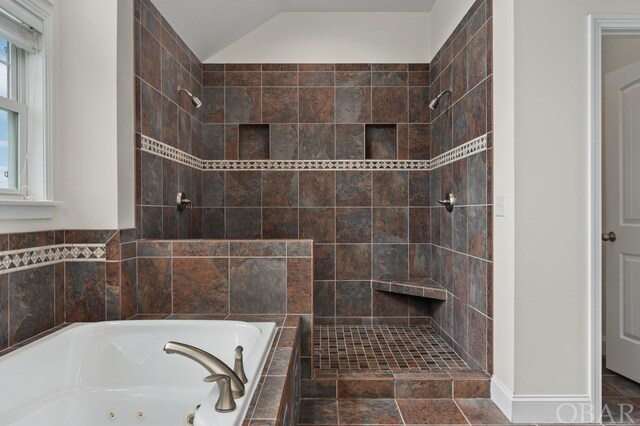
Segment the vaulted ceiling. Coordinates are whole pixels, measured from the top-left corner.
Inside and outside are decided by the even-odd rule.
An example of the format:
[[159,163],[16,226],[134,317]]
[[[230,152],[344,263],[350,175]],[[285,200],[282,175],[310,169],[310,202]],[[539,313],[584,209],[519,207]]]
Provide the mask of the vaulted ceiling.
[[199,58],[203,60],[211,57],[281,12],[429,12],[436,0],[179,0],[151,0],[154,4]]

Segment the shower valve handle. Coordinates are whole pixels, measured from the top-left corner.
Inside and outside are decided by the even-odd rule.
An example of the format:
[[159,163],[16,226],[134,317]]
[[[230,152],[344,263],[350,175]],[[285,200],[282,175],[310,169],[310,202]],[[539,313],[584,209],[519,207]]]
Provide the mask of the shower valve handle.
[[183,192],[179,192],[177,193],[176,202],[178,211],[181,212],[185,210],[188,206],[191,210],[192,208],[192,204],[191,200],[187,198],[186,194]]
[[447,193],[447,194],[444,200],[437,199],[438,203],[444,206],[448,212],[452,212],[456,201],[456,199],[453,193]]

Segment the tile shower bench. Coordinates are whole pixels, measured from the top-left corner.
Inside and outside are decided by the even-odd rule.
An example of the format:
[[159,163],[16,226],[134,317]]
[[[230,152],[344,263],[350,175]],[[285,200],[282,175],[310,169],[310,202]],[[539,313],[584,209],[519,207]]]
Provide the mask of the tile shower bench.
[[383,279],[378,279],[376,280],[372,280],[372,288],[375,290],[408,295],[444,301],[447,299],[447,293],[446,289],[437,283],[430,279],[415,279],[401,280],[391,279],[387,280]]

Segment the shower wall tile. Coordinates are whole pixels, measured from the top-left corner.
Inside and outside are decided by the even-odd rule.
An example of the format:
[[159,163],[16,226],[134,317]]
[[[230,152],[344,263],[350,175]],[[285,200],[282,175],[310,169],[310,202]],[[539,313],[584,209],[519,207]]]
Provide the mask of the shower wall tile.
[[[211,128],[202,128],[202,123],[224,123],[225,112],[223,78],[219,70],[210,68],[205,79],[209,86],[203,90],[203,76],[202,65],[154,6],[146,0],[140,1],[140,14],[134,19],[135,49],[135,81],[136,131],[197,156],[211,155],[213,159],[221,155],[222,135]],[[183,236],[200,237],[200,212],[195,214],[171,212],[169,208],[175,209],[175,197],[178,191],[184,191],[194,202],[193,207],[198,209],[202,207],[197,202],[203,189],[193,180],[178,180],[175,175],[175,167],[164,167],[152,159],[147,159],[142,155],[141,161],[136,163],[136,184],[140,197],[136,197],[136,222],[143,238],[155,238]],[[186,94],[178,92],[178,85],[203,100],[203,108],[197,109],[193,106]],[[207,150],[203,146],[203,136],[207,143]],[[136,155],[140,159],[139,144]]]
[[299,91],[297,87],[292,88],[286,87],[264,87],[262,90],[262,121],[266,123],[297,123],[299,115],[299,106],[298,102],[299,96]]
[[225,208],[225,238],[232,239],[260,239],[262,235],[262,215],[261,208]]
[[341,317],[372,317],[372,300],[371,285],[370,281],[336,281],[336,316]]
[[225,314],[229,312],[228,299],[229,301],[228,263],[227,259],[194,258],[178,259],[172,261],[173,283],[173,291],[172,295],[173,313],[184,314]]
[[335,103],[334,96],[334,87],[307,87],[299,89],[300,105],[299,123],[333,123],[335,120],[334,107]]
[[336,131],[336,158],[357,160],[365,157],[365,126],[360,124],[336,124],[335,133]]
[[[239,159],[239,124],[268,124],[270,133],[270,158],[282,160],[301,159],[365,159],[364,123],[397,124],[397,159],[430,159],[430,112],[427,108],[431,81],[428,64],[199,64],[160,14],[141,15],[136,21],[138,32],[144,27],[160,45],[160,70],[164,69],[157,94],[151,91],[156,86],[138,74],[138,99],[141,127],[160,135],[158,139],[209,159]],[[315,238],[315,280],[369,280],[376,246],[398,245],[391,259],[399,265],[383,264],[384,272],[399,277],[422,276],[430,271],[424,220],[410,214],[409,200],[420,208],[429,204],[421,201],[429,190],[429,176],[417,178],[411,194],[408,172],[298,172],[272,176],[267,172],[229,178],[229,172],[209,177],[210,171],[197,176],[164,164],[158,181],[140,184],[139,223],[143,237],[166,238],[184,237],[233,238]],[[195,201],[194,210],[178,214],[171,200],[179,189]],[[205,101],[201,110],[194,110],[186,96],[176,94],[177,81]],[[152,183],[162,193],[160,202],[151,189]],[[154,108],[162,113],[158,120],[154,114]],[[154,9],[144,1],[142,9]],[[161,107],[153,107],[159,96]],[[357,266],[344,261],[343,255]],[[139,170],[144,170],[141,157]]]
[[172,272],[170,259],[166,258],[142,258],[138,257],[138,281],[137,314],[154,314],[171,313],[171,280]]
[[293,160],[298,159],[298,130],[299,126],[296,124],[270,124],[271,138],[271,160]]
[[[430,236],[431,241],[430,268],[431,278],[445,287],[449,292],[447,301],[434,307],[433,322],[434,329],[457,350],[471,367],[492,371],[492,263],[492,159],[493,151],[489,143],[489,149],[433,171],[430,177],[430,197],[424,197],[411,189],[415,185],[410,181],[410,199],[417,204],[429,204],[431,213]],[[491,70],[492,18],[488,0],[477,0],[432,62],[430,69],[431,96],[451,87],[453,93],[444,95],[439,107],[431,113],[431,124],[429,134],[430,156],[434,157],[456,146],[487,133],[490,142],[492,137],[492,81]],[[453,213],[448,213],[435,201],[449,192],[453,192],[458,200]]]
[[408,91],[406,87],[374,87],[372,90],[372,121],[375,123],[404,123],[408,122]]
[[175,240],[171,241],[138,241],[138,314],[200,314],[217,315],[240,314],[312,314],[313,273],[312,242],[303,240],[253,241],[204,240],[196,241]]
[[326,160],[335,159],[335,126],[332,124],[301,124],[299,128],[299,159],[304,160]]
[[335,243],[336,212],[334,208],[299,208],[299,234],[300,238],[311,239],[318,243]]
[[313,294],[313,268],[312,259],[308,258],[300,259],[293,258],[288,260],[287,265],[287,314],[313,314],[312,300]]
[[371,280],[371,245],[367,244],[336,244],[336,279],[341,280]]
[[299,218],[299,210],[296,208],[262,208],[262,238],[276,239],[295,238],[298,238]]
[[225,90],[225,123],[239,123],[243,124],[252,123],[260,123],[262,111],[261,107],[262,95],[259,87],[227,87]]

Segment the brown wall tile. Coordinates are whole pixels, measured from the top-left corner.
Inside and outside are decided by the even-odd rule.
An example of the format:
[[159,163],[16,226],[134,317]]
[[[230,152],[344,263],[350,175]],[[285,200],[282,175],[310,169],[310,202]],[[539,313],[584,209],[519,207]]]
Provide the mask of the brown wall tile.
[[261,89],[258,87],[227,87],[225,94],[225,119],[226,123],[259,123],[261,120]]
[[9,345],[13,345],[54,327],[54,313],[55,275],[54,266],[50,265],[9,274],[9,285],[8,304],[10,308],[9,315],[9,327],[8,331]]
[[313,314],[313,268],[312,259],[300,259],[289,259],[287,263],[287,314]]
[[298,172],[281,171],[263,172],[262,178],[263,182],[262,187],[262,205],[272,207],[298,207]]
[[331,243],[335,242],[335,208],[301,208],[299,211],[299,238],[311,239],[318,243]]
[[238,314],[246,313],[257,314],[281,314],[286,313],[287,303],[286,295],[287,279],[287,272],[286,259],[272,259],[260,258],[246,259],[239,258],[230,260],[230,312]]
[[270,124],[271,138],[271,160],[293,160],[298,159],[298,124]]
[[332,124],[301,124],[299,128],[299,158],[302,160],[326,160],[335,158],[335,126]]
[[262,89],[262,121],[266,123],[297,123],[299,111],[298,108],[298,88],[266,87]]
[[300,185],[299,189],[300,193],[300,206],[309,207],[330,206],[334,205],[335,199],[335,172],[327,171],[305,171],[299,173],[299,177]]
[[341,280],[371,280],[371,246],[368,244],[336,244],[336,279]]
[[336,281],[336,317],[367,317],[371,316],[371,285],[369,281]]
[[8,349],[9,343],[9,292],[8,275],[2,275],[0,278],[0,350]]
[[346,159],[361,160],[365,158],[365,126],[358,124],[337,124],[335,129],[336,133],[336,150],[335,157],[338,159]]
[[105,292],[106,268],[104,263],[90,262],[67,262],[65,266],[66,298],[66,322],[92,322],[105,320]]
[[372,232],[372,220],[370,208],[338,208],[336,211],[336,238],[337,242],[346,243],[370,243]]
[[137,312],[140,314],[167,314],[172,312],[171,299],[171,259],[167,258],[138,258],[138,289]]
[[299,215],[298,208],[262,208],[262,237],[269,239],[279,239],[296,238],[298,237],[299,221]]
[[408,91],[406,87],[374,87],[372,90],[372,121],[375,123],[401,123],[408,122]]
[[173,313],[204,314],[229,314],[229,268],[228,259],[173,259]]
[[334,91],[333,87],[319,87],[317,88],[300,88],[299,94],[300,98],[300,123],[330,123],[334,122]]

